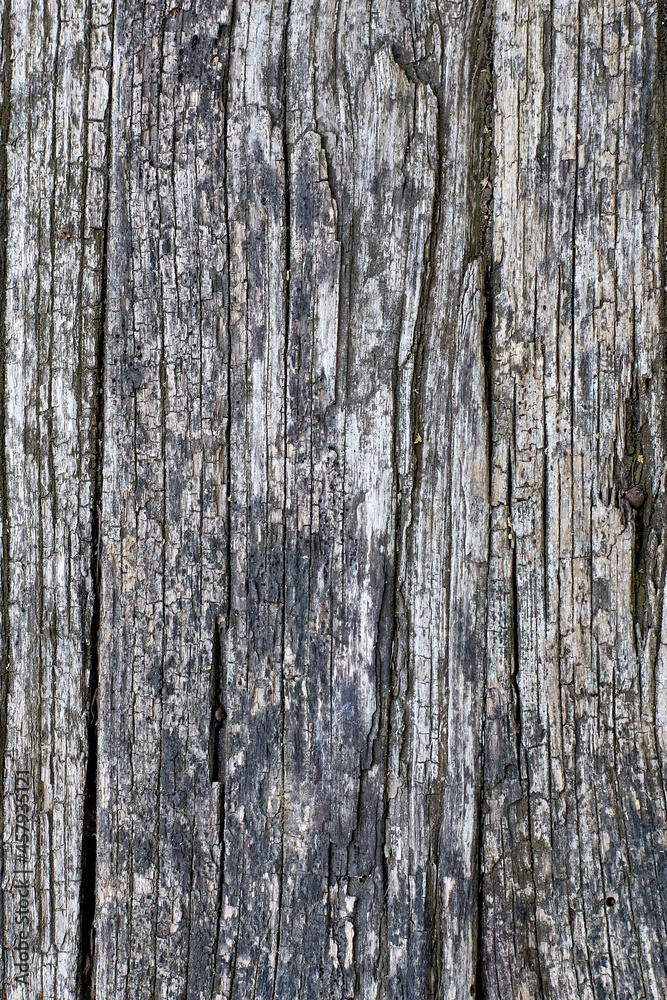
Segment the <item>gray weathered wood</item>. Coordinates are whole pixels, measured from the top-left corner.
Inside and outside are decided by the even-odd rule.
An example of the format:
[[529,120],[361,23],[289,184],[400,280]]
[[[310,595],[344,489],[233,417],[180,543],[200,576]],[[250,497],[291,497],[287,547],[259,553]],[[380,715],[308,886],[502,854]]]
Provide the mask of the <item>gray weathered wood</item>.
[[[663,915],[665,888],[664,700],[660,647],[664,574],[664,334],[661,330],[660,191],[655,132],[665,128],[659,116],[655,6],[630,4],[574,5],[536,11],[510,6],[496,21],[497,162],[494,185],[494,309],[491,580],[488,615],[498,626],[489,633],[485,782],[490,811],[484,819],[483,966],[491,968],[488,995],[602,996],[659,996],[664,994],[667,970]],[[648,501],[636,514],[621,500],[622,490],[641,482]]]
[[2,566],[2,978],[5,997],[72,997],[77,976],[88,694],[94,590],[91,573],[96,473],[97,346],[100,328],[105,195],[108,167],[109,8],[97,2],[83,19],[80,5],[46,3],[41,9],[17,1],[3,5],[0,183],[0,270],[2,443],[0,447],[3,551]]
[[[384,0],[365,5],[334,0],[173,0],[161,6],[130,0],[48,0],[43,7],[3,0],[0,70],[0,468],[2,676],[0,711],[3,1000],[332,998],[540,1000],[663,1000],[667,990],[666,739],[664,284],[667,14],[663,3]],[[637,483],[647,499],[636,511],[622,495]]]

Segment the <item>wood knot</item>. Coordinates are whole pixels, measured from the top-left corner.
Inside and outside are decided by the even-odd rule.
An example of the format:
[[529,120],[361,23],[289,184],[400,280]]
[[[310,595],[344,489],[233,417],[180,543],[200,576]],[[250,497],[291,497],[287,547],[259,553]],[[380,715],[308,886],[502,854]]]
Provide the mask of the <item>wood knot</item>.
[[645,500],[645,495],[642,489],[637,486],[633,486],[623,494],[628,503],[635,509],[639,509],[643,504]]

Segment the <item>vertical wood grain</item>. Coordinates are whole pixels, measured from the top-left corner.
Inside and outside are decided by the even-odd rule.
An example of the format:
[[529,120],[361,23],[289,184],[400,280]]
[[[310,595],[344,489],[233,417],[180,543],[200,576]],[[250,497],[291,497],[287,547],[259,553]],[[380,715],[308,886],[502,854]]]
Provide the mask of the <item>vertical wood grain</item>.
[[[0,3],[0,517],[2,928],[3,998],[365,999],[663,997],[665,989],[665,650],[664,239],[665,224],[664,5],[615,1],[545,3],[312,0],[57,1]],[[647,496],[637,511],[623,497],[637,483]]]

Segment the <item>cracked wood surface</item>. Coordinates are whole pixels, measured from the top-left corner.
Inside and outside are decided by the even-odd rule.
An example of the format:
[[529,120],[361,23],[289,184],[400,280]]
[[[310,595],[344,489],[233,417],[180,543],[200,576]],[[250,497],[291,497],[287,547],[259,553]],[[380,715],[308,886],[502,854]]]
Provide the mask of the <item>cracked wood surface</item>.
[[[46,1],[43,7],[3,0],[0,69],[0,455],[2,698],[0,704],[3,1000],[331,998],[541,1000],[665,1000],[667,968],[665,559],[665,117],[667,15],[663,3],[349,2],[343,0]],[[635,512],[622,495],[636,483],[647,499]]]

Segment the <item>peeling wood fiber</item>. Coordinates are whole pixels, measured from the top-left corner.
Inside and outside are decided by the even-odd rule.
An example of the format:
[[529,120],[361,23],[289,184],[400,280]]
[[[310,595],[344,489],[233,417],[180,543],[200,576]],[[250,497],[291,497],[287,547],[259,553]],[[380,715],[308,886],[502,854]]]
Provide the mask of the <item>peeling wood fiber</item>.
[[[667,992],[667,617],[663,618],[666,569],[667,6],[663,2],[388,0],[170,0],[166,5],[128,0],[0,0],[0,936],[1,1000],[465,1000],[663,1000]],[[635,510],[623,496],[635,484],[647,499]]]

